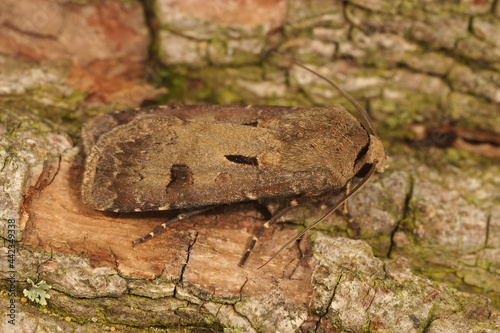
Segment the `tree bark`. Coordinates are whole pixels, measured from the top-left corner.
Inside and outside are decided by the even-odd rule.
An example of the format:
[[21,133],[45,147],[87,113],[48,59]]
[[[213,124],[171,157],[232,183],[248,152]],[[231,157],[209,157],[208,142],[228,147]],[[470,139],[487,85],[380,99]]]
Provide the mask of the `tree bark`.
[[[100,12],[100,19],[79,21],[85,28],[90,21],[98,25],[93,42],[119,35],[131,44],[117,53],[114,44],[100,42],[101,58],[83,47],[76,36],[63,52],[55,46],[35,55],[29,43],[54,34],[57,46],[64,45],[51,24],[39,29],[38,35],[26,27],[20,29],[14,15],[24,2],[17,2],[0,13],[12,13],[12,20],[1,18],[15,38],[0,35],[0,50],[16,57],[2,56],[1,82],[7,82],[0,96],[2,111],[0,130],[0,201],[3,244],[0,271],[3,294],[0,305],[7,312],[0,323],[0,331],[153,331],[160,328],[172,331],[319,332],[492,332],[500,330],[498,307],[500,296],[500,169],[496,160],[500,129],[498,106],[498,45],[495,39],[500,7],[499,2],[421,5],[405,2],[275,1],[259,6],[259,2],[248,2],[246,11],[222,1],[222,7],[206,9],[194,0],[169,7],[162,1],[150,3],[148,21],[137,19],[142,7],[135,3],[125,9],[118,3],[55,6],[61,18],[66,11]],[[123,73],[141,73],[162,81],[155,71],[142,66],[148,38],[146,22],[156,43],[151,52],[169,69],[168,85],[171,101],[186,102],[209,101],[223,103],[324,105],[341,101],[325,84],[296,68],[284,68],[274,60],[262,62],[261,54],[273,48],[309,64],[363,101],[375,119],[390,158],[389,168],[366,185],[347,205],[361,232],[359,239],[343,215],[334,214],[268,264],[258,269],[279,247],[331,207],[338,197],[332,194],[292,210],[262,236],[244,269],[237,265],[253,237],[266,221],[261,203],[245,202],[216,208],[204,214],[181,221],[145,243],[133,246],[132,242],[179,212],[174,211],[124,214],[98,212],[83,204],[80,193],[84,157],[78,144],[80,127],[86,117],[77,109],[93,114],[111,109],[86,102],[119,100],[122,105],[135,105],[155,95],[158,90]],[[32,289],[28,279],[49,285],[47,307],[22,298],[24,290]],[[282,200],[263,202],[273,213],[285,204]],[[85,87],[87,82],[99,82],[99,93]],[[115,13],[116,32],[104,13]],[[6,48],[7,40],[15,43],[16,49]],[[85,94],[74,91],[75,81]],[[270,15],[258,15],[263,7]],[[113,64],[125,58],[122,67]]]

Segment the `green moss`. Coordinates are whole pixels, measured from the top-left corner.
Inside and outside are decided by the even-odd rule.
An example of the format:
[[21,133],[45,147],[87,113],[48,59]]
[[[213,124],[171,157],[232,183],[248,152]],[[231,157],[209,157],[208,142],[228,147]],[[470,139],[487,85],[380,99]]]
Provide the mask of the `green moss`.
[[[402,90],[401,93],[406,97],[402,99],[372,99],[370,105],[372,110],[376,110],[375,118],[383,121],[384,125],[390,130],[400,129],[402,125],[424,121],[424,113],[427,110],[439,110],[442,102],[442,99],[438,96],[422,94],[416,94],[410,91]],[[435,122],[438,123],[439,112],[435,112],[436,117]],[[427,123],[430,119],[426,119]],[[426,113],[425,117],[429,116]]]
[[246,66],[239,68],[228,68],[208,67],[194,71],[184,67],[176,66],[162,69],[160,72],[161,81],[160,85],[165,86],[168,90],[168,94],[163,97],[160,103],[181,104],[194,104],[198,103],[217,104],[265,104],[265,100],[251,93],[240,88],[237,82],[240,80],[246,80],[254,82],[262,82],[263,72],[262,67],[252,66]]
[[368,242],[372,248],[374,255],[378,257],[385,257],[387,254],[390,247],[392,235],[388,234],[382,234],[377,238],[373,239],[369,239]]
[[100,113],[111,111],[111,107],[97,107],[84,104],[83,100],[84,96],[83,92],[74,90],[70,96],[62,97],[60,102],[54,100],[56,95],[50,94],[50,98],[54,101],[50,104],[44,104],[37,101],[48,93],[40,89],[35,89],[32,91],[27,91],[24,95],[13,97],[0,97],[0,108],[4,109],[0,114],[0,123],[14,131],[30,131],[35,135],[37,134],[44,135],[49,132],[60,132],[69,134],[73,141],[77,143],[79,139],[82,123],[91,116]]
[[185,100],[187,92],[187,87],[188,79],[186,78],[187,68],[179,66],[174,66],[170,67],[164,67],[160,69],[157,73],[160,79],[158,83],[159,86],[166,87],[168,91],[167,94],[163,95],[158,102],[161,104],[163,104],[168,101],[172,104],[182,103]]
[[221,65],[228,64],[232,66],[243,66],[258,62],[260,58],[258,53],[253,50],[262,48],[265,44],[265,34],[259,34],[257,33],[250,38],[243,38],[236,40],[230,39],[226,36],[220,36],[213,38],[210,42],[210,59],[213,63]]

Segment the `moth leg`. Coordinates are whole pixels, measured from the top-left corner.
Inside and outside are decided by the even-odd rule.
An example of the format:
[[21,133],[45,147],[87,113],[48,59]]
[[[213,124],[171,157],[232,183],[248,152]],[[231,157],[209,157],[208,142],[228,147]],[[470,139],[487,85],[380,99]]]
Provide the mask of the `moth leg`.
[[173,224],[179,221],[183,220],[192,216],[198,215],[207,211],[213,208],[212,205],[211,207],[207,207],[199,210],[195,210],[180,214],[173,218],[163,223],[152,231],[146,235],[133,241],[133,245],[136,245],[144,242],[160,233],[160,232],[168,227],[168,226]]
[[267,229],[276,222],[276,221],[290,210],[298,205],[298,202],[295,200],[293,200],[288,207],[285,208],[280,211],[267,221],[259,231],[253,238],[247,250],[240,261],[238,265],[238,266],[243,267],[247,260],[250,254],[254,248],[258,240]]
[[268,220],[270,220],[273,216],[273,215],[269,209],[268,206],[259,201],[254,201],[257,210],[263,217],[263,219]]
[[[312,252],[310,248],[304,247],[303,249],[302,242],[304,239],[303,235],[302,237],[297,238],[295,242],[295,246],[297,250],[299,255],[299,259],[298,260],[292,269],[288,277],[291,280],[294,275],[301,266],[304,266],[309,267],[308,262],[311,258],[312,256]],[[292,260],[289,264],[292,264],[296,260]],[[285,271],[283,271],[283,278],[285,275]]]
[[[353,238],[357,239],[360,235],[360,227],[356,220],[351,215],[348,210],[347,204],[347,200],[343,202],[343,206],[342,213],[343,217],[350,223],[352,228],[353,228],[354,233]],[[349,193],[351,188],[352,180],[349,180],[346,185],[345,193]]]

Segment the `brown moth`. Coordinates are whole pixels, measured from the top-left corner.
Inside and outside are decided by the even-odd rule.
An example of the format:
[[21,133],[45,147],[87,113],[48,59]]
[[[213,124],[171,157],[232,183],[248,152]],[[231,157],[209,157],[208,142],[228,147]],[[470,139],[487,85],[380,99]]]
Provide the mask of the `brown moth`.
[[[152,237],[167,226],[179,220],[204,211],[214,205],[269,198],[286,197],[293,199],[290,206],[274,216],[255,237],[240,263],[244,264],[257,240],[266,228],[301,200],[329,192],[344,193],[342,200],[326,214],[285,245],[280,251],[324,218],[350,197],[377,171],[382,172],[386,158],[383,147],[363,109],[349,96],[337,87],[365,116],[373,134],[369,134],[356,118],[339,105],[313,108],[298,108],[273,106],[161,106],[100,115],[84,125],[82,133],[84,151],[87,155],[82,187],[83,201],[99,211],[128,212],[186,209],[191,211],[166,222],[149,234],[135,241],[136,245]],[[351,190],[346,190],[354,176],[366,168],[370,169],[359,184]]]

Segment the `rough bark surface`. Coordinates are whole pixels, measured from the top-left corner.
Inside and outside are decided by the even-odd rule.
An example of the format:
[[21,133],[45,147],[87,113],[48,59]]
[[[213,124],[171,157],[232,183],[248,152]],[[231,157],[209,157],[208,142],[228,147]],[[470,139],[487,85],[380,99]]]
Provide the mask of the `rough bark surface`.
[[[500,168],[497,161],[500,126],[499,36],[500,1],[417,2],[405,1],[229,1],[149,1],[145,10],[140,2],[39,2],[6,0],[0,6],[0,134],[0,233],[3,239],[0,261],[0,306],[2,310],[1,332],[78,331],[207,331],[248,332],[496,332],[500,331]],[[360,240],[350,239],[354,231],[342,216],[335,214],[261,270],[255,269],[283,243],[325,211],[337,198],[329,196],[288,213],[279,225],[265,233],[244,269],[236,266],[252,238],[265,221],[261,208],[251,202],[222,207],[179,223],[148,242],[133,247],[131,243],[176,213],[118,214],[96,212],[82,203],[80,192],[82,157],[77,141],[80,126],[88,115],[112,110],[109,106],[87,103],[91,101],[114,102],[121,105],[136,105],[158,94],[145,80],[169,86],[169,101],[299,105],[327,104],[343,102],[326,84],[297,68],[282,67],[282,62],[261,56],[271,49],[300,60],[335,81],[364,102],[375,119],[390,158],[388,171],[376,177],[347,206],[361,228]],[[27,279],[51,285],[47,307],[21,298],[24,290],[33,290]],[[150,37],[154,41],[149,55],[168,70],[145,66]],[[283,202],[268,202],[271,211],[276,211]],[[16,326],[8,323],[13,303]],[[417,139],[417,144],[401,145],[407,139]]]

